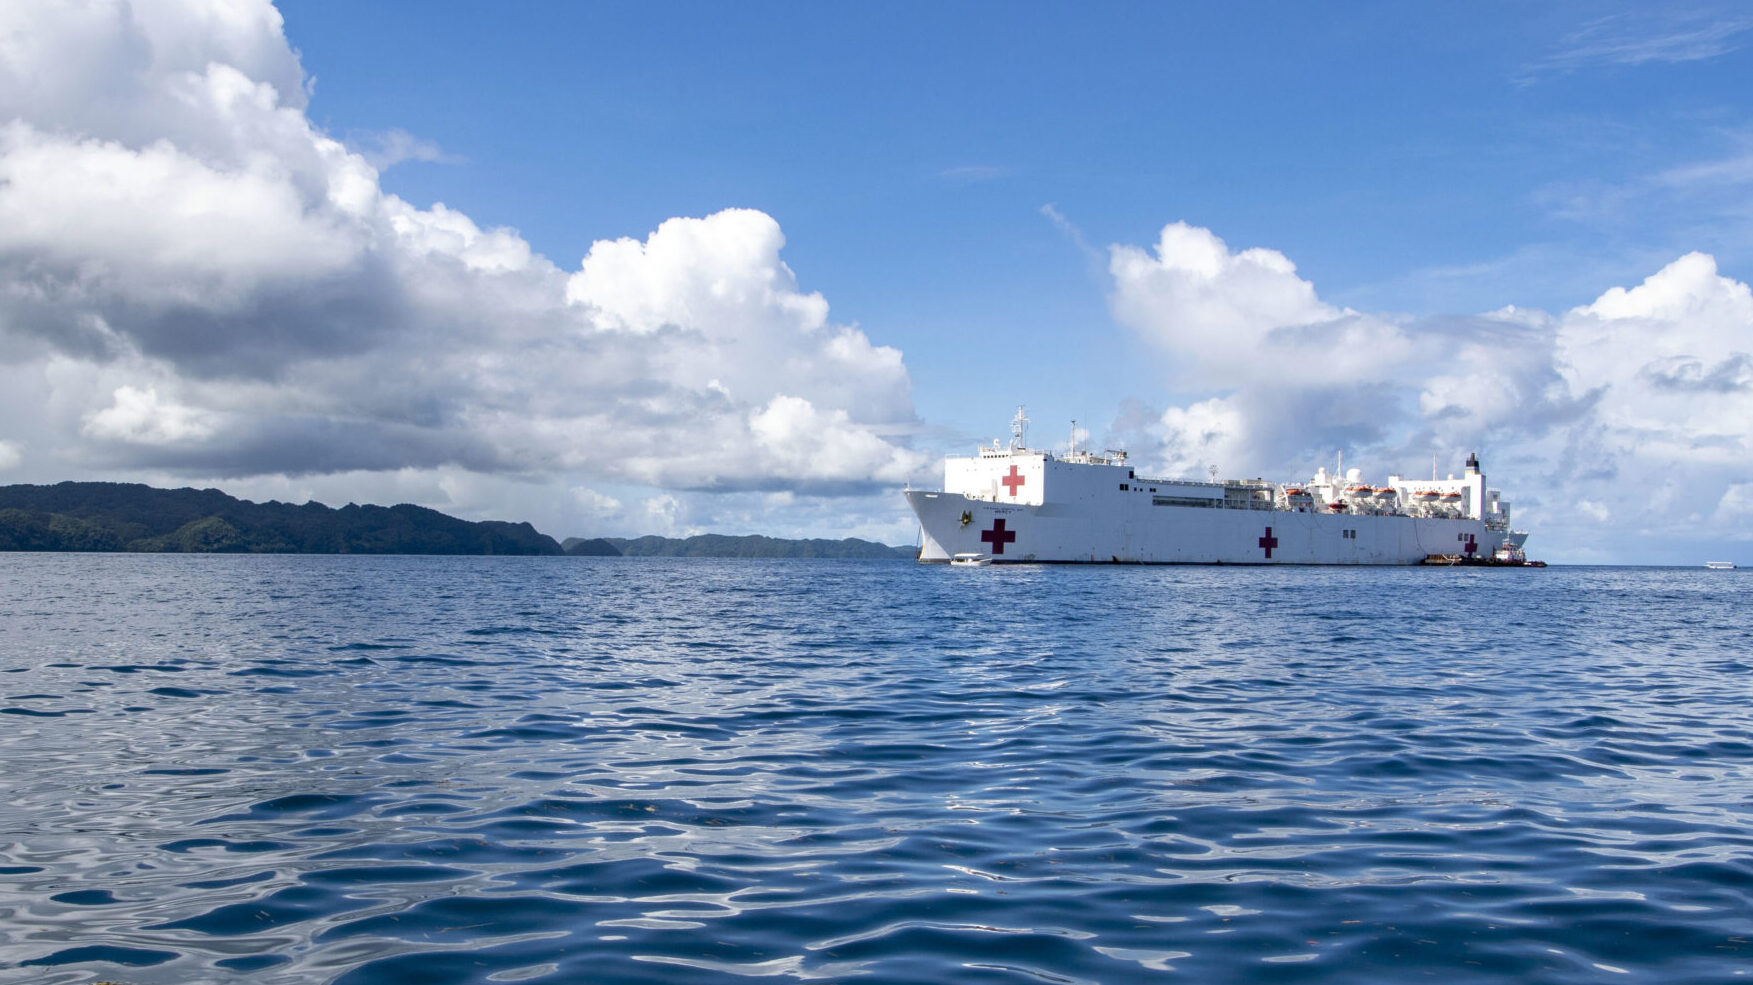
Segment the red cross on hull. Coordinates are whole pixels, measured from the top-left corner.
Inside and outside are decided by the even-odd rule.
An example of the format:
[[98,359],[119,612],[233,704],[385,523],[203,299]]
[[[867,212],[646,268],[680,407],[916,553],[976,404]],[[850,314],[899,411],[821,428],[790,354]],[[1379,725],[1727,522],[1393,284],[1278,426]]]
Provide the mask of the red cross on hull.
[[1279,539],[1273,536],[1272,528],[1267,526],[1263,535],[1258,541],[1258,546],[1264,549],[1265,559],[1271,559],[1273,550],[1279,545]]
[[1006,544],[1015,542],[1017,538],[1017,531],[1007,529],[1007,521],[1003,518],[994,518],[992,529],[980,532],[980,540],[991,545],[992,555],[1002,555]]

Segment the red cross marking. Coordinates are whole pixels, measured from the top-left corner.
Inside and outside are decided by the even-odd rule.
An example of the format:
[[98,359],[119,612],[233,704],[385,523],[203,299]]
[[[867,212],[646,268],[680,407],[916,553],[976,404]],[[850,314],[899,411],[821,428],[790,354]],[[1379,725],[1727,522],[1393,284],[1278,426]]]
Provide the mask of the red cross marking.
[[1269,526],[1265,528],[1265,533],[1258,541],[1258,546],[1264,549],[1266,558],[1271,559],[1273,549],[1279,545],[1279,540],[1272,535],[1272,528]]
[[1016,541],[1018,535],[1015,531],[1007,529],[1007,521],[1003,518],[994,518],[993,529],[980,533],[980,540],[992,544],[992,554],[997,555],[1003,554],[1005,545]]
[[1474,535],[1468,534],[1463,550],[1465,554],[1471,556],[1477,551],[1477,544]]
[[1000,482],[1007,487],[1011,496],[1016,497],[1018,488],[1025,484],[1027,478],[1020,474],[1017,466],[1012,465],[1008,475],[1001,478]]

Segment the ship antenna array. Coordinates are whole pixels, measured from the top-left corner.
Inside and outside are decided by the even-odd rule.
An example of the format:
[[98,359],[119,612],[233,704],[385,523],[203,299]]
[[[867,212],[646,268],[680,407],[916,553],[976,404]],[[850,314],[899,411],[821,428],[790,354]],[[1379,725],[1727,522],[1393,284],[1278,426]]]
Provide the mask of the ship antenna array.
[[1023,405],[1019,405],[1016,414],[1011,423],[1011,429],[1013,437],[1012,448],[1017,449],[1026,448],[1026,433],[1029,420],[1026,416]]

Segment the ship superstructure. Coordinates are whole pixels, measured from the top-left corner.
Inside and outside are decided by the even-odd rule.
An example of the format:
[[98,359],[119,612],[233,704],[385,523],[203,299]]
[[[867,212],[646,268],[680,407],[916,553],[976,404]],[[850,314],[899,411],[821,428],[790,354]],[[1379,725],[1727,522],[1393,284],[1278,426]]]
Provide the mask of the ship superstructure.
[[922,527],[920,561],[947,561],[958,555],[986,555],[994,562],[1253,564],[1419,564],[1434,556],[1489,559],[1505,546],[1519,551],[1527,533],[1510,530],[1510,503],[1489,487],[1476,455],[1469,455],[1463,476],[1423,480],[1390,475],[1384,485],[1365,482],[1359,469],[1319,469],[1307,483],[1278,483],[1259,478],[1195,480],[1140,477],[1121,451],[1070,450],[1061,454],[1026,447],[1026,417],[1019,407],[1010,442],[982,446],[974,456],[947,458],[943,491],[908,491],[906,495]]

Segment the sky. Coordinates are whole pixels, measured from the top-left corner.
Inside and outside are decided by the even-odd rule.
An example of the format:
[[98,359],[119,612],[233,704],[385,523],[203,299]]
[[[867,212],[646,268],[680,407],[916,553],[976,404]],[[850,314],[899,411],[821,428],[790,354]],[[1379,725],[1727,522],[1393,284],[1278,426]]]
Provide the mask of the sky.
[[900,489],[939,484],[943,459],[1000,436],[1025,404],[1037,447],[1123,447],[1143,473],[1302,479],[1340,455],[1372,477],[1458,472],[1470,451],[1512,504],[1532,556],[1568,563],[1753,563],[1753,19],[1742,3],[1247,4],[630,4],[179,0],[15,0],[0,6],[0,483],[95,479],[216,488],[253,500],[416,503],[472,519],[527,520],[556,538],[711,532],[915,541]]

